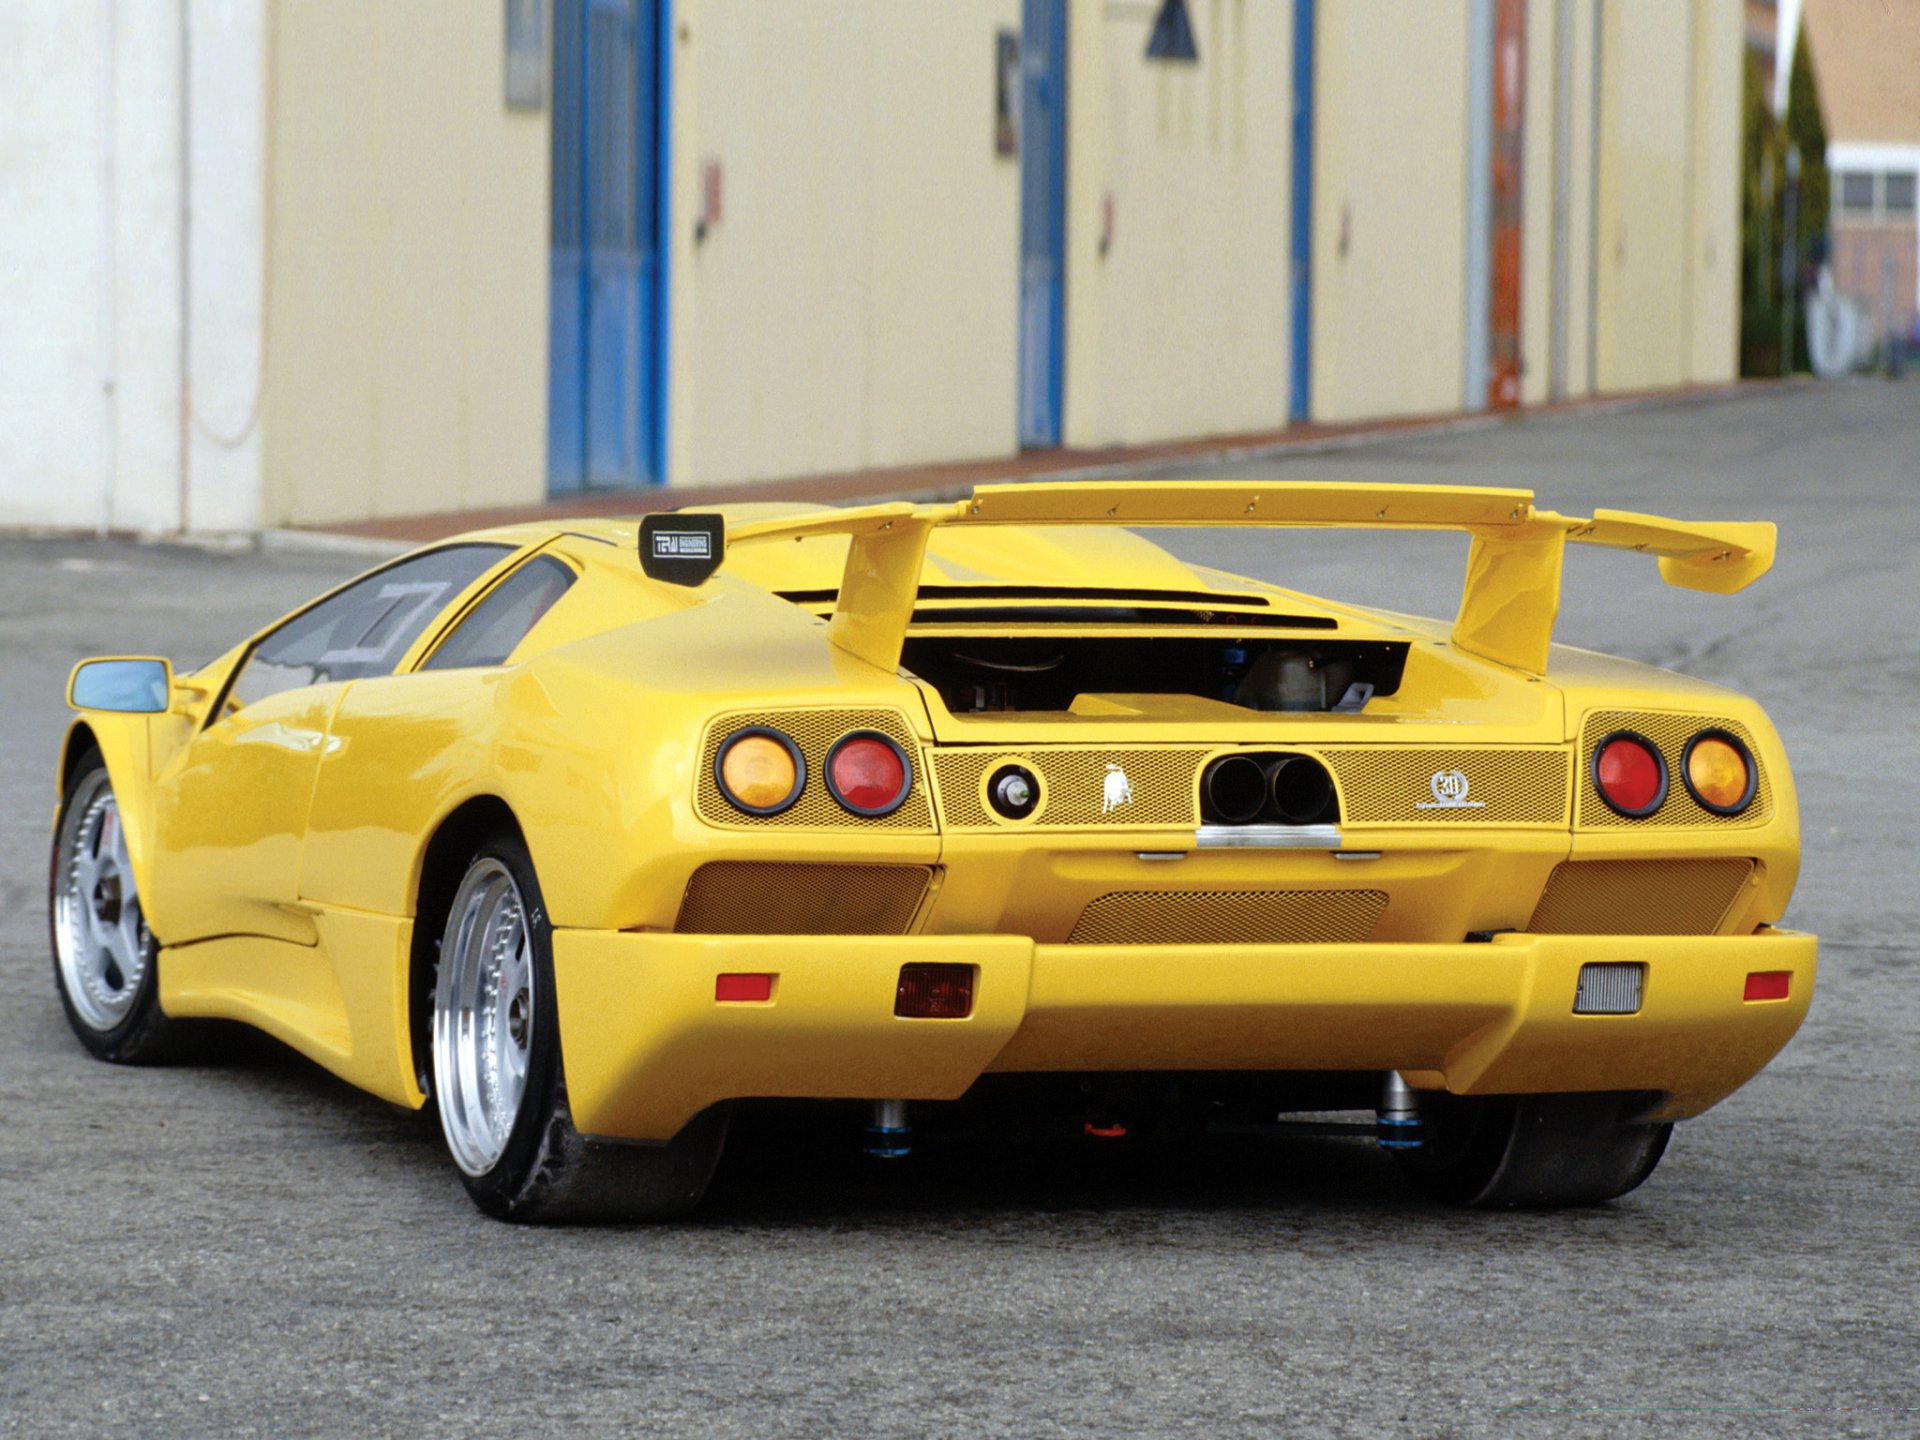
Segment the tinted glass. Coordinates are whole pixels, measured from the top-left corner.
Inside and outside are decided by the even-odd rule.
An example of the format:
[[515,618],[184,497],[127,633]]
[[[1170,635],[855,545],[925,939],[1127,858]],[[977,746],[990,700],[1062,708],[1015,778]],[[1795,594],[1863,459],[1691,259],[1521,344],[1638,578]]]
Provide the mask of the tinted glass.
[[426,662],[422,669],[446,669],[504,664],[518,645],[576,579],[570,568],[550,556],[536,556],[501,582],[476,606]]
[[1861,172],[1844,172],[1839,176],[1841,203],[1843,210],[1851,212],[1871,212],[1874,207],[1874,174]]
[[80,666],[73,677],[70,698],[74,708],[127,713],[160,713],[168,709],[169,697],[168,669],[165,663],[153,658],[92,660]]
[[296,687],[391,673],[412,643],[460,592],[511,551],[507,545],[456,545],[424,554],[371,575],[280,627],[257,646],[231,690],[231,700],[243,706]]

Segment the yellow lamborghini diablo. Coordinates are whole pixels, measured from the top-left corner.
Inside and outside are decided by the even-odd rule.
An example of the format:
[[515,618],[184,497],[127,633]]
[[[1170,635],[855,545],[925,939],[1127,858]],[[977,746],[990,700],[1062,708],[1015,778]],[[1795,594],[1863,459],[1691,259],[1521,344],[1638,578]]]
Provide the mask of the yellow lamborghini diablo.
[[[1471,1205],[1600,1203],[1650,1174],[1676,1121],[1701,1113],[1757,1073],[1799,1027],[1814,983],[1815,939],[1777,927],[1798,872],[1797,804],[1778,736],[1754,702],[1719,687],[1550,643],[1567,542],[1649,552],[1670,584],[1731,593],[1770,567],[1773,526],[1542,512],[1518,489],[1152,482],[984,487],[948,506],[765,507],[487,530],[412,553],[329,593],[189,675],[147,657],[84,661],[72,675],[51,888],[53,964],[72,1028],[93,1054],[128,1063],[193,1046],[196,1017],[250,1022],[376,1096],[436,1111],[457,1169],[484,1210],[511,1219],[674,1215],[699,1201],[738,1103],[779,1097],[853,1101],[876,1154],[901,1153],[925,1101],[1050,1107],[1075,1134],[1119,1135],[1150,1113],[1189,1127],[1360,1108],[1426,1194]],[[1373,613],[1180,562],[1124,527],[1167,525],[1452,530],[1472,537],[1463,600],[1451,624]]]

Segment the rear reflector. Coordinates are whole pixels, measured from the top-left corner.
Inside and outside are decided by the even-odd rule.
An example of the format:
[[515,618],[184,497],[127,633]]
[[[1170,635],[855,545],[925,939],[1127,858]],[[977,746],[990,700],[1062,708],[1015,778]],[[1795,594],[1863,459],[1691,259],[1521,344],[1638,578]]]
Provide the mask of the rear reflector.
[[770,973],[723,973],[716,976],[715,996],[716,1002],[765,1002],[771,999],[774,976]]
[[1784,971],[1750,972],[1746,977],[1743,997],[1745,1001],[1779,1000],[1789,998],[1792,972]]
[[911,1018],[965,1018],[970,1015],[973,996],[974,966],[962,964],[908,964],[902,966],[896,993],[895,1016]]
[[1638,963],[1592,963],[1583,965],[1579,973],[1573,1011],[1577,1014],[1636,1014],[1640,1008],[1645,966]]

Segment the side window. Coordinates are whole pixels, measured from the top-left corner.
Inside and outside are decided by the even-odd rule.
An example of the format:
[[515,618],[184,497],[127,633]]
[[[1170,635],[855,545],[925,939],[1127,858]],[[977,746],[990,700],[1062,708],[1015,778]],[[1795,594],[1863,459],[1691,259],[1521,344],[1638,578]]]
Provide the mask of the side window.
[[544,555],[533,558],[495,586],[433,653],[421,668],[431,670],[502,665],[524,638],[575,581],[574,571],[558,560]]
[[229,691],[229,704],[248,705],[275,694],[310,685],[391,673],[410,645],[462,590],[512,551],[506,544],[466,544],[437,549],[378,571],[291,620],[262,640],[248,657]]

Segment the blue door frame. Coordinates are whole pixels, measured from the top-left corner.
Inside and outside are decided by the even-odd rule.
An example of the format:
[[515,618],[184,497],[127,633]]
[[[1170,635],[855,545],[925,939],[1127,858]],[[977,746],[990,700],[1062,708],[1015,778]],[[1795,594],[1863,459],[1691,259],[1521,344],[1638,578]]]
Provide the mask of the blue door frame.
[[1061,440],[1064,346],[1067,78],[1067,0],[1023,0],[1020,148],[1021,208],[1018,379],[1018,434],[1022,446],[1057,446]]
[[552,158],[549,383],[549,492],[555,495],[659,483],[665,475],[667,133],[671,0],[555,0],[553,21]]
[[1293,89],[1290,242],[1290,293],[1291,325],[1289,421],[1306,423],[1311,417],[1311,245],[1313,171],[1315,24],[1315,0],[1295,0],[1292,55],[1293,63]]

